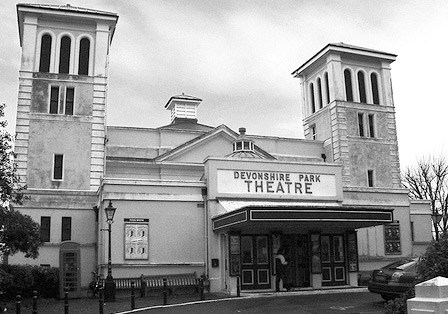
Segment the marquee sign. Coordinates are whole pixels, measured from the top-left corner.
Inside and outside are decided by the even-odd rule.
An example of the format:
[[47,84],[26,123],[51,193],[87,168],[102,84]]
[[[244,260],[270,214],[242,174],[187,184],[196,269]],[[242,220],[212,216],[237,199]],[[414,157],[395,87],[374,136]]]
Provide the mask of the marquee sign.
[[218,169],[217,174],[217,192],[221,194],[240,194],[257,196],[266,195],[274,198],[277,197],[299,198],[308,197],[335,197],[337,193],[336,178],[335,174],[328,174],[308,172],[287,172],[265,171],[241,170],[230,170]]

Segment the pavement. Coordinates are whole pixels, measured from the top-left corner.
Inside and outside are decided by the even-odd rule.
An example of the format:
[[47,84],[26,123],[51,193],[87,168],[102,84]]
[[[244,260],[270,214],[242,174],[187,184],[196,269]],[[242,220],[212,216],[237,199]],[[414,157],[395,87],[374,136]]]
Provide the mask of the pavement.
[[[135,298],[135,310],[131,310],[131,298],[129,293],[125,292],[117,293],[116,302],[104,303],[104,314],[117,313],[125,314],[132,313],[148,313],[162,309],[166,314],[177,309],[181,314],[190,306],[194,306],[201,305],[215,307],[219,306],[226,307],[223,303],[229,303],[226,301],[251,302],[255,299],[277,298],[279,299],[292,296],[305,296],[335,294],[363,293],[367,292],[367,288],[363,287],[341,287],[343,288],[319,289],[304,289],[287,292],[277,292],[241,293],[241,297],[229,296],[228,294],[216,293],[205,294],[205,301],[199,301],[199,295],[191,293],[168,296],[168,305],[163,305],[163,298],[161,294],[142,298],[139,296]],[[98,299],[87,298],[83,299],[70,299],[68,304],[67,311],[63,300],[43,299],[38,301],[37,314],[59,314],[64,313],[91,314],[100,313],[100,302]],[[27,314],[32,312],[32,300],[23,300],[21,304],[21,314]],[[16,303],[10,303],[7,310],[3,313],[16,313]]]

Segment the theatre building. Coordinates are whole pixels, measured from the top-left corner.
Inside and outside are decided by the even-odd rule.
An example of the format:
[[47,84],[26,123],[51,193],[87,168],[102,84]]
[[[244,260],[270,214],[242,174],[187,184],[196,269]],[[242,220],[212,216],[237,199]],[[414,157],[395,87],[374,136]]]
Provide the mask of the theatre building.
[[[19,77],[16,150],[19,174],[27,185],[31,199],[18,209],[40,223],[43,242],[38,260],[29,260],[18,254],[9,258],[9,263],[31,263],[60,267],[64,284],[69,286],[73,295],[81,296],[86,292],[92,270],[107,274],[108,250],[108,227],[104,210],[110,203],[117,208],[111,228],[113,278],[136,277],[143,275],[193,273],[205,276],[213,292],[236,293],[238,280],[242,290],[275,290],[275,254],[280,247],[286,250],[288,282],[295,288],[319,288],[325,286],[357,286],[360,271],[370,270],[398,258],[422,254],[431,239],[429,203],[409,201],[407,190],[401,187],[399,157],[391,79],[391,64],[397,59],[394,54],[339,43],[328,44],[292,73],[302,97],[293,105],[302,110],[305,139],[252,135],[243,128],[234,131],[225,125],[211,126],[198,122],[197,115],[202,99],[184,94],[168,97],[165,105],[172,123],[155,128],[121,127],[106,125],[108,58],[118,16],[114,13],[69,6],[19,4],[17,8],[22,59]],[[254,114],[265,114],[252,107]],[[204,103],[199,110],[208,110]]]

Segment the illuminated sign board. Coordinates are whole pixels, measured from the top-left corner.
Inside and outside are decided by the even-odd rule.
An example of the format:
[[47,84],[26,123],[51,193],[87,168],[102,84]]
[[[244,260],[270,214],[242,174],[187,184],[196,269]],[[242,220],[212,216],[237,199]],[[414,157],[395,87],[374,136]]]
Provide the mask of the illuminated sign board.
[[304,196],[313,197],[337,197],[336,174],[305,172],[287,172],[265,171],[243,170],[228,170],[218,169],[217,174],[217,193],[223,194],[267,195],[274,197],[282,197],[282,196],[303,198]]

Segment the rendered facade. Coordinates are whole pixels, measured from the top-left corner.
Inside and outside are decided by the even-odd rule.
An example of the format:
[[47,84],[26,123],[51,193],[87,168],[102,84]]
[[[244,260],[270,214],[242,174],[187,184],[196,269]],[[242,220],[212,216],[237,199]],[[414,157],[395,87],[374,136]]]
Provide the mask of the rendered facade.
[[303,97],[296,105],[303,108],[305,139],[248,135],[243,127],[237,132],[224,125],[214,127],[198,123],[196,114],[202,99],[184,94],[171,97],[164,106],[171,115],[171,124],[155,128],[116,127],[105,125],[108,73],[108,54],[119,15],[114,13],[69,6],[19,4],[17,8],[22,58],[19,79],[16,150],[20,176],[26,182],[31,200],[18,209],[41,224],[43,244],[38,260],[28,260],[17,254],[9,258],[9,263],[31,263],[60,267],[64,284],[69,286],[74,297],[85,294],[93,271],[107,272],[107,227],[104,209],[111,201],[117,209],[112,227],[112,271],[115,278],[157,274],[196,273],[207,277],[212,292],[236,293],[238,277],[243,290],[271,290],[275,288],[275,253],[281,247],[286,249],[289,282],[294,288],[351,285],[357,285],[358,273],[384,264],[393,259],[421,254],[431,239],[430,209],[427,202],[411,202],[401,185],[390,66],[397,57],[393,54],[342,44],[329,44],[292,73],[298,79]]

